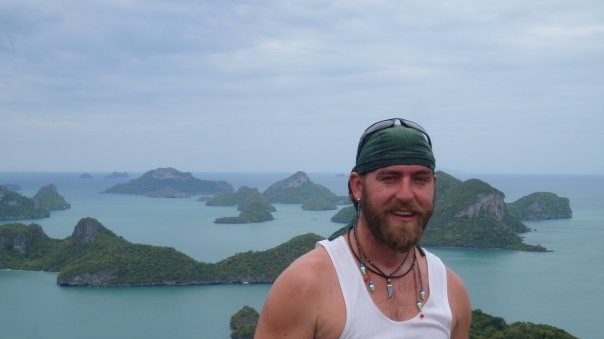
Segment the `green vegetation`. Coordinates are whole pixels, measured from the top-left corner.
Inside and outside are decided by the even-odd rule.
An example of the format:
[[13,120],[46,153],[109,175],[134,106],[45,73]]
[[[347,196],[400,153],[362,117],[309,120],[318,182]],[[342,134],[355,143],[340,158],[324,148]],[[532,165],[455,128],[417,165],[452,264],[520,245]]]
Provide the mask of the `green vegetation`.
[[16,192],[11,191],[3,186],[0,186],[0,220],[36,219],[49,217],[50,213],[47,209],[40,206],[31,198],[26,197]]
[[511,214],[522,220],[539,220],[565,218],[572,218],[572,211],[570,207],[570,203],[568,198],[560,197],[553,193],[547,192],[537,192],[521,198],[514,202],[509,204],[508,205]]
[[263,194],[268,201],[272,203],[293,204],[303,204],[307,199],[316,198],[321,198],[335,203],[339,201],[339,197],[324,186],[313,183],[304,172],[300,171],[283,180],[276,182],[265,190]]
[[65,201],[65,199],[57,192],[57,188],[54,184],[50,184],[43,187],[34,195],[33,199],[37,206],[44,208],[48,210],[65,210],[71,208],[71,205]]
[[333,216],[332,215],[331,221],[337,223],[348,223],[355,219],[357,214],[356,209],[352,206],[348,206],[341,209]]
[[84,218],[78,222],[72,235],[62,240],[52,239],[47,236],[39,225],[8,224],[0,226],[0,269],[40,270],[58,272],[57,283],[61,285],[114,286],[213,284],[226,283],[270,283],[296,258],[313,248],[316,242],[323,238],[314,234],[301,235],[272,249],[264,251],[240,253],[214,264],[198,262],[172,248],[137,244],[133,244],[116,235],[93,218]]
[[238,209],[241,213],[236,217],[226,217],[218,218],[213,222],[218,223],[242,224],[240,223],[253,223],[269,221],[274,219],[271,212],[276,210],[274,206],[267,202],[265,198],[256,190],[256,191],[249,194],[242,198],[243,200],[238,204]]
[[324,197],[313,197],[305,200],[302,204],[302,210],[318,211],[329,210],[333,210],[338,209],[335,202]]
[[254,337],[255,331],[259,316],[259,313],[255,309],[251,307],[246,305],[231,317],[230,326],[232,330],[231,335],[231,339],[251,339]]
[[235,206],[243,202],[244,200],[253,195],[260,194],[258,189],[245,186],[241,186],[236,192],[220,192],[216,194],[212,197],[207,200],[206,203],[207,206]]
[[508,325],[503,318],[492,316],[485,313],[478,309],[472,311],[472,322],[470,332],[470,339],[578,339],[561,329],[549,325],[535,324],[528,322],[516,322]]

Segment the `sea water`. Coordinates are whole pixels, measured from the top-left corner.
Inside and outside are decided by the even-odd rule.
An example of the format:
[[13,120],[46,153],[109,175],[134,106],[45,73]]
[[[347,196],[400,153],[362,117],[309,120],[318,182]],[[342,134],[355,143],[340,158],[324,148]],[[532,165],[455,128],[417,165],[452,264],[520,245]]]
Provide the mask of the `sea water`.
[[[429,248],[462,277],[470,295],[473,307],[509,321],[528,321],[560,327],[581,338],[602,338],[603,329],[601,306],[604,302],[604,270],[601,265],[604,260],[604,248],[600,245],[604,237],[604,176],[529,176],[477,175],[458,178],[465,179],[476,177],[505,193],[508,203],[535,191],[548,191],[570,198],[574,218],[525,223],[535,231],[523,235],[526,242],[545,246],[554,252],[536,253],[502,250]],[[246,304],[260,310],[270,284],[170,287],[92,288],[64,288],[56,286],[56,273],[0,270],[0,322],[2,338],[48,338],[53,339],[100,338],[230,338],[229,317]],[[19,184],[23,195],[32,196],[41,186],[52,183],[73,207],[69,210],[52,212],[50,218],[22,221],[39,223],[50,237],[62,239],[70,235],[78,221],[84,217],[94,217],[115,233],[132,242],[173,247],[199,261],[215,262],[239,252],[269,249],[300,234],[311,232],[325,237],[341,226],[330,221],[335,211],[310,212],[302,210],[299,205],[276,205],[275,220],[266,223],[237,225],[213,224],[214,218],[238,215],[235,207],[207,207],[195,197],[184,199],[162,199],[137,196],[98,193],[114,184],[129,179],[104,179],[103,174],[93,173],[96,179],[79,179],[79,173],[0,173],[0,184]],[[193,173],[198,179],[225,180],[236,188],[245,185],[263,190],[277,180],[283,179],[294,173]],[[339,195],[346,195],[346,177],[334,174],[308,174],[312,181],[326,186]]]

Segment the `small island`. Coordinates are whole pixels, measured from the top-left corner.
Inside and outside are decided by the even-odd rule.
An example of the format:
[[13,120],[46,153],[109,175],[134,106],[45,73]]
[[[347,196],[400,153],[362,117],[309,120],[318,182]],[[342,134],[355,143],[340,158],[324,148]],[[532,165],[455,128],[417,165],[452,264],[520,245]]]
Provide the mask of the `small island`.
[[70,209],[71,205],[65,201],[64,197],[59,194],[55,185],[54,184],[50,184],[43,187],[34,195],[33,199],[35,203],[39,206],[48,210],[63,210]]
[[274,183],[265,190],[263,194],[270,203],[285,204],[306,204],[309,210],[316,210],[335,209],[335,204],[339,203],[343,200],[324,186],[312,182],[305,172],[299,171],[289,177]]
[[103,177],[106,179],[119,179],[128,178],[130,177],[128,173],[129,172],[112,172],[112,173],[105,176]]
[[26,197],[3,186],[0,186],[0,220],[11,220],[34,219],[46,218],[50,216],[50,211],[55,210],[65,210],[71,207],[58,192],[55,184],[50,184],[40,189],[33,198]]
[[227,224],[256,223],[273,220],[274,218],[271,213],[272,212],[276,211],[276,208],[267,201],[258,191],[249,195],[238,204],[238,209],[241,213],[236,217],[229,217],[217,218],[214,223]]
[[125,183],[116,184],[101,193],[105,193],[143,195],[148,197],[165,198],[186,198],[196,194],[213,194],[221,192],[231,192],[235,189],[225,181],[213,181],[197,179],[190,172],[181,172],[173,168],[159,168],[147,172],[137,179],[133,179]]

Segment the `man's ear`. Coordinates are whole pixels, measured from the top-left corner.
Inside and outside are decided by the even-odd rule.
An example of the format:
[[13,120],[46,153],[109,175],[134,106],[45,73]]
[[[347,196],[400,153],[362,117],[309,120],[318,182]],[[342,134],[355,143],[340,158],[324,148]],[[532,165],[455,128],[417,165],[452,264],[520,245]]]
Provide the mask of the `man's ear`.
[[361,198],[362,194],[362,186],[361,175],[360,175],[356,172],[351,172],[349,179],[349,188],[350,192],[349,193],[354,201],[358,201]]

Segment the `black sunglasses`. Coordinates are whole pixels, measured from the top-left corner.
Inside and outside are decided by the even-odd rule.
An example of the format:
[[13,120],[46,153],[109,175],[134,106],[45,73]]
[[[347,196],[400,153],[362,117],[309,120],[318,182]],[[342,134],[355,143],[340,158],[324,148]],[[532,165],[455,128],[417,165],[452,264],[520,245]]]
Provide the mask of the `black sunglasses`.
[[426,137],[430,147],[432,147],[431,140],[427,132],[418,124],[412,121],[404,119],[398,118],[393,118],[391,119],[383,120],[375,123],[368,127],[361,136],[358,144],[356,156],[357,161],[359,156],[362,148],[367,138],[372,134],[376,132],[384,129],[389,128],[395,125],[397,121],[404,127],[411,128],[420,132]]

